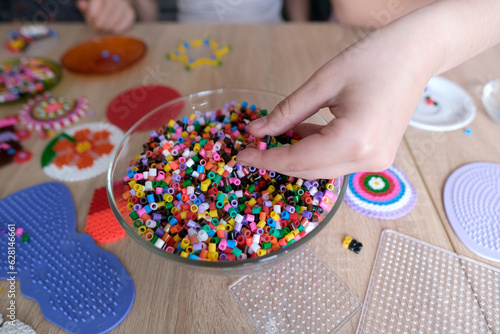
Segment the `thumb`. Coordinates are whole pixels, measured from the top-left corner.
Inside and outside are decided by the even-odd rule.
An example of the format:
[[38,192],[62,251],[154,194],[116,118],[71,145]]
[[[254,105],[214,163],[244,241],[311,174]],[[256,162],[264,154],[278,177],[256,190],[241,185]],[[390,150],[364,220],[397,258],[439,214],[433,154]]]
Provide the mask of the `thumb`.
[[87,10],[89,5],[87,0],[78,0],[76,3],[76,5],[79,11],[83,13],[85,13]]
[[260,118],[254,121],[249,124],[249,132],[257,137],[263,137],[267,135],[273,136],[280,135],[293,128],[314,114],[328,103],[329,98],[333,95],[331,87],[327,90],[328,84],[325,82],[321,82],[318,72],[307,81],[304,84],[278,104],[269,115]]

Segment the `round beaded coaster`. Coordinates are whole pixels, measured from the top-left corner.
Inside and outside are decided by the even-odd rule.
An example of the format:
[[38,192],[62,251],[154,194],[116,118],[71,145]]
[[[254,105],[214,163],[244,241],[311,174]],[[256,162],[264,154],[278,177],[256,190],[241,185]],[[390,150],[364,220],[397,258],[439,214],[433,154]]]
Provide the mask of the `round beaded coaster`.
[[46,174],[55,179],[69,182],[85,180],[101,174],[107,170],[113,150],[123,137],[123,132],[115,126],[108,123],[96,122],[81,124],[73,127],[53,139],[44,150],[41,161],[43,170]]
[[415,206],[417,199],[417,194],[415,189],[401,170],[392,165],[390,168],[382,172],[372,173],[368,172],[352,174],[350,177],[345,197],[345,201],[351,208],[369,217],[388,220],[401,218],[410,212]]

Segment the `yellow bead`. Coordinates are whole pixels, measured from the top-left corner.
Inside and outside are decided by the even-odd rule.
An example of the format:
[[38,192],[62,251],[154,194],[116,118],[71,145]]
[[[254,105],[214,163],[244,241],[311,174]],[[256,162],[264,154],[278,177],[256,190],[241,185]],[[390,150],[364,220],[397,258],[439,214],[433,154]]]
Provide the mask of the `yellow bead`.
[[182,257],[187,258],[189,254],[187,252],[183,251],[180,253],[181,258]]
[[252,207],[253,206],[257,203],[256,199],[252,197],[248,202],[247,201],[248,206]]
[[211,253],[216,252],[216,244],[214,243],[209,243],[208,246],[209,253]]
[[352,237],[348,236],[346,236],[342,244],[344,246],[342,247],[348,248],[350,243],[351,243],[352,239]]
[[258,257],[259,256],[263,256],[267,254],[267,251],[263,249],[259,249],[257,252]]
[[261,220],[261,221],[258,222],[257,225],[258,228],[264,228],[266,225],[266,221]]
[[217,210],[211,210],[209,213],[210,217],[213,218],[219,217],[218,216]]
[[288,242],[295,238],[294,234],[291,232],[285,235],[285,240]]

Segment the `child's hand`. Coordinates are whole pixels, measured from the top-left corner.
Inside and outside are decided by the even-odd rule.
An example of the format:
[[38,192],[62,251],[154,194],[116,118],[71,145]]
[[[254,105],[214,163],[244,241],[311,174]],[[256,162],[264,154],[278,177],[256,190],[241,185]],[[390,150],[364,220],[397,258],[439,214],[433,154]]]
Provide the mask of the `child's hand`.
[[[265,118],[252,122],[249,127],[250,132],[259,137],[266,135],[278,135],[293,127],[304,139],[292,146],[275,148],[265,151],[249,148],[239,153],[236,159],[238,163],[308,179],[337,177],[352,172],[382,170],[390,166],[407,125],[430,78],[458,65],[500,41],[500,26],[498,22],[499,0],[440,0],[400,18],[365,38],[324,65],[303,85],[283,101]],[[329,107],[335,119],[325,126],[298,125],[323,107]]]
[[[408,123],[434,70],[423,61],[425,52],[420,52],[416,46],[409,43],[399,44],[395,36],[381,36],[363,41],[331,60],[322,67],[304,84],[279,104],[267,117],[256,120],[249,125],[249,131],[257,137],[268,135],[279,135],[293,128],[303,139],[292,146],[276,148],[264,151],[249,147],[236,156],[238,163],[307,179],[337,177],[349,173],[363,171],[378,171],[388,168],[391,164]],[[324,107],[328,107],[335,118],[326,125],[305,125],[300,123]],[[422,57],[411,56],[420,53]]]
[[132,25],[135,20],[136,14],[130,3],[126,0],[80,0],[76,2],[78,8],[83,14],[88,24],[94,29],[100,31],[112,32],[115,33],[124,31]]

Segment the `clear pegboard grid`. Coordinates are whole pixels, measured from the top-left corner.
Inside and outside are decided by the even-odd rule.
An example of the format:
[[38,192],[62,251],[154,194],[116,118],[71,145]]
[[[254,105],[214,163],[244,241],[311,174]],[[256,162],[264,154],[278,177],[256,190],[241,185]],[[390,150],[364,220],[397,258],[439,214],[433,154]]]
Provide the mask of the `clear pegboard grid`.
[[390,230],[385,230],[382,235],[357,333],[500,333],[500,270],[473,260],[469,259]]
[[229,286],[229,291],[242,309],[247,315],[259,333],[273,334],[284,333],[335,333],[355,315],[362,308],[362,303],[344,284],[310,249],[306,247],[280,266],[257,274],[244,276]]

